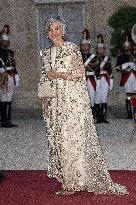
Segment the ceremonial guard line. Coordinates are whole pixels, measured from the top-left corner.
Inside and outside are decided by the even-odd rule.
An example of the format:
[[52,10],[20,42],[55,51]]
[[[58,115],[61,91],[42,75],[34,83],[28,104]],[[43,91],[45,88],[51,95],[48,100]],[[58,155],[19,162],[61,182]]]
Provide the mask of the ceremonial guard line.
[[107,114],[107,107],[108,93],[112,90],[113,86],[113,82],[114,82],[112,74],[112,68],[109,56],[105,56],[104,51],[105,53],[104,43],[103,45],[102,35],[97,36],[98,40],[98,41],[95,53],[90,53],[90,40],[83,37],[83,38],[81,42],[80,47],[86,71],[86,81],[91,104],[92,110],[93,115],[96,117],[96,123],[108,123],[107,118],[106,120]]
[[12,100],[14,89],[16,87],[18,87],[19,83],[19,76],[18,76],[15,64],[14,52],[10,49],[9,50],[10,40],[10,35],[9,25],[5,25],[3,29],[0,34],[0,86],[0,97],[1,123],[1,127],[11,128],[12,127],[17,127],[17,125],[13,124],[11,118],[12,118],[11,114],[11,110]]
[[[134,96],[136,92],[136,48],[131,46],[131,44],[127,39],[124,44],[123,44],[121,49],[121,53],[117,58],[117,62],[116,67],[117,71],[120,71],[121,73],[120,87],[121,86],[123,86],[126,94],[126,104],[127,118],[131,119],[133,118],[132,105],[131,99],[135,97]],[[134,106],[134,101],[133,104]]]

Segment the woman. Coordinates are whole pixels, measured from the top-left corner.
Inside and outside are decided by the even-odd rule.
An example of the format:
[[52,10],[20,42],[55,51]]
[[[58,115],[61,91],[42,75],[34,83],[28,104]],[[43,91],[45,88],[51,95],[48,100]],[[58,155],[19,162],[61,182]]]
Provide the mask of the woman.
[[44,51],[43,61],[44,63],[43,71],[41,76],[40,83],[44,82],[47,74],[49,79],[55,80],[57,97],[51,99],[49,98],[43,99],[43,110],[44,118],[47,119],[48,145],[48,176],[57,178],[61,182],[63,186],[61,190],[57,192],[58,194],[69,195],[79,191],[84,191],[93,192],[96,194],[126,194],[127,192],[126,188],[120,185],[113,183],[108,172],[99,141],[95,128],[85,81],[85,73],[79,49],[73,44],[69,42],[64,42],[64,26],[60,21],[53,19],[49,19],[46,25],[46,30],[48,37],[52,42],[52,46]]

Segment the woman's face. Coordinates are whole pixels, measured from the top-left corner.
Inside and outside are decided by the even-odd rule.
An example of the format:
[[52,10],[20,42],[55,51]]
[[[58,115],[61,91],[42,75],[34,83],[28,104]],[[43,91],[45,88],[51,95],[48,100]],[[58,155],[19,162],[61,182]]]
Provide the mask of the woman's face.
[[48,36],[50,40],[54,42],[54,41],[58,41],[63,39],[63,30],[61,24],[58,22],[53,22],[51,25],[49,30],[48,31]]

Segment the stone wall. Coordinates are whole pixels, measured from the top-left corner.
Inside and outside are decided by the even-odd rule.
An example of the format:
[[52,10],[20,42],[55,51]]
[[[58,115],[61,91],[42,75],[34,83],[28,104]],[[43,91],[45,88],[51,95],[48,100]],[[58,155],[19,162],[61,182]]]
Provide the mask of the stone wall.
[[[116,10],[121,6],[126,5],[136,6],[136,1],[134,0],[100,0],[102,1],[96,0],[86,0],[86,4],[87,22],[87,27],[89,28],[91,35],[91,43],[93,48],[95,47],[96,43],[96,36],[100,33],[102,33],[104,37],[105,46],[106,46],[107,53],[109,53],[110,44],[111,34],[111,29],[107,24],[109,18],[114,12]],[[116,59],[112,59],[113,71],[114,78],[115,80],[113,89],[109,96],[109,100],[108,104],[112,107],[114,107],[114,111],[116,112],[120,111],[119,114],[120,116],[121,114],[121,112],[125,106],[125,94],[123,88],[119,86],[121,74],[118,71],[117,73],[115,67]]]
[[25,0],[27,1],[19,0],[1,0],[0,3],[1,12],[0,13],[0,27],[1,29],[4,24],[9,24],[11,29],[12,39],[11,43],[11,47],[15,52],[16,63],[17,69],[20,75],[21,80],[20,83],[20,87],[16,89],[15,95],[14,98],[14,102],[13,104],[16,109],[21,109],[25,110],[33,108],[38,109],[40,105],[39,99],[37,97],[37,85],[39,77],[38,67],[38,63],[37,58],[38,60],[37,44],[36,21],[36,13],[35,6],[33,0]]
[[[37,96],[37,86],[39,78],[39,64],[38,49],[37,20],[37,16],[36,3],[50,3],[77,2],[85,2],[82,0],[73,0],[71,1],[65,0],[7,0],[0,0],[0,28],[1,30],[4,24],[9,24],[11,28],[12,39],[11,43],[11,47],[15,52],[16,62],[17,68],[21,78],[20,87],[16,89],[14,100],[14,108],[22,110],[40,110],[41,114],[40,101]],[[92,47],[96,46],[95,45],[95,37],[100,31],[104,36],[106,46],[109,47],[110,39],[110,33],[111,29],[107,25],[107,21],[110,15],[117,9],[121,6],[125,4],[136,6],[136,0],[100,0],[86,0],[86,18],[87,26],[91,32]],[[111,104],[115,104],[115,95],[119,102],[120,100],[119,95],[122,95],[120,91],[118,86],[116,86],[110,99]],[[119,74],[115,74],[117,83],[115,84],[118,85],[119,81]]]
[[111,29],[107,24],[109,18],[114,12],[116,10],[120,7],[124,5],[127,5],[136,6],[136,1],[134,0],[100,0],[102,1],[96,0],[86,0],[86,4],[87,22],[87,26],[89,29],[92,35],[91,34],[92,40],[92,44],[94,45],[95,38],[97,34],[101,33],[104,35],[104,39],[107,46],[108,47],[109,47],[110,41],[110,35]]

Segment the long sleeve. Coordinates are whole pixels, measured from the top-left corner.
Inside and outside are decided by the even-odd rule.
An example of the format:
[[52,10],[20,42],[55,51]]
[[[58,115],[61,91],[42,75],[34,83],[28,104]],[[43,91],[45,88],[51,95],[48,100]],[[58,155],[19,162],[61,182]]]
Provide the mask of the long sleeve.
[[40,82],[40,84],[44,82],[45,82],[45,80],[47,77],[47,71],[50,70],[49,58],[48,55],[49,49],[45,49],[43,53],[42,60],[42,70],[40,80],[39,84]]
[[[45,49],[43,53],[42,60],[42,70],[38,86],[38,94],[39,98],[43,99],[42,100],[42,105],[45,109],[45,104],[47,103],[47,99],[44,99],[40,96],[45,96],[43,95],[42,95],[43,89],[42,87],[45,81],[46,82],[48,80],[47,75],[47,71],[50,69],[48,61],[49,61],[48,58],[48,49]],[[45,110],[44,108],[43,110]]]
[[68,56],[69,60],[70,68],[70,72],[74,78],[74,76],[78,76],[82,78],[85,76],[85,68],[83,62],[81,53],[79,49],[76,45],[72,45],[72,47],[70,55]]
[[71,61],[74,67],[75,67],[76,73],[77,74],[81,75],[81,76],[85,75],[85,68],[83,63],[81,54],[79,50],[76,50],[75,55],[73,53],[72,60],[73,61]]

